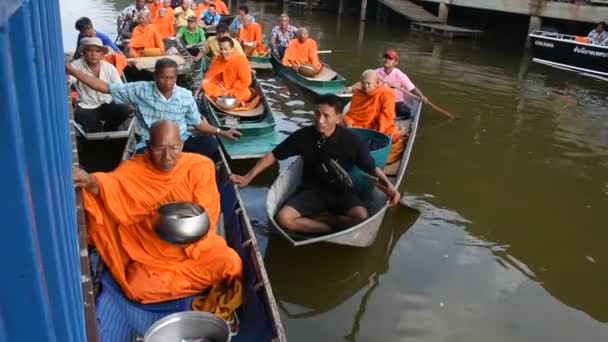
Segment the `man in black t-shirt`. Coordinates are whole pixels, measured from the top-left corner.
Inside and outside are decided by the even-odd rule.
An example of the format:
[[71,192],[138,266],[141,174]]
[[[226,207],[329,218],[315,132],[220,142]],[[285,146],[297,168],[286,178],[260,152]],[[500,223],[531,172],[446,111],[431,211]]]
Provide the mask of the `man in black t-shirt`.
[[[277,159],[281,160],[294,156],[300,156],[303,160],[304,166],[302,183],[293,195],[277,213],[276,220],[283,227],[292,231],[308,233],[328,233],[335,229],[345,229],[361,222],[369,217],[364,203],[341,175],[349,172],[356,166],[379,179],[378,188],[385,192],[392,206],[400,200],[400,195],[381,170],[377,168],[365,142],[354,132],[340,125],[341,111],[339,100],[335,95],[324,95],[319,98],[315,112],[314,126],[305,127],[293,133],[272,151],[263,156],[251,170],[244,176],[233,174],[230,179],[240,187],[246,186],[261,172],[272,165]],[[330,212],[329,216],[323,218],[319,216],[325,212]]]

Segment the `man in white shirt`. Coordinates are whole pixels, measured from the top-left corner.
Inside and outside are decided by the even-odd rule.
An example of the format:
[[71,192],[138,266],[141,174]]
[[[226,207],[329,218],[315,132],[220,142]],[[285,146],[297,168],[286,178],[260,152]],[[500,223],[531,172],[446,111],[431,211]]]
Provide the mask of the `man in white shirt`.
[[589,33],[588,38],[589,38],[591,43],[593,44],[600,45],[608,45],[608,32],[604,29],[606,29],[606,24],[605,22],[601,22],[597,24],[596,29],[593,30]]
[[[77,93],[77,103],[75,107],[74,114],[75,121],[82,126],[86,132],[91,132],[112,131],[117,130],[119,125],[128,117],[129,112],[129,108],[127,104],[119,104],[112,101],[112,95],[102,93],[92,89],[72,76],[70,76],[69,82],[75,89]],[[122,83],[119,74],[114,66],[103,59],[108,50],[97,37],[88,37],[81,39],[80,44],[81,53],[84,57],[77,60],[72,63],[75,68],[91,76],[105,81],[109,83]]]

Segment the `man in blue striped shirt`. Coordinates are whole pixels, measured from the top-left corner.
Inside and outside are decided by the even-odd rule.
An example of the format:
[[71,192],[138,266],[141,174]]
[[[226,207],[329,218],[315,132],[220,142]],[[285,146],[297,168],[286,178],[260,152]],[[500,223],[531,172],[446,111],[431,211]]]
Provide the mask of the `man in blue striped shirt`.
[[[201,119],[196,103],[190,91],[176,85],[177,75],[177,65],[172,59],[162,58],[156,62],[154,75],[155,81],[128,83],[124,84],[114,83],[110,84],[98,78],[92,77],[74,68],[70,64],[66,64],[67,72],[94,90],[107,94],[111,94],[114,101],[121,103],[128,103],[134,105],[137,109],[141,135],[144,143],[150,139],[149,129],[154,122],[163,119],[175,121],[179,125],[181,137],[184,142],[183,152],[192,152],[205,155],[216,161],[220,159],[217,140],[208,135],[217,135],[232,139],[238,139],[241,134],[236,129],[222,130],[209,124],[206,120]],[[206,134],[193,136],[187,126],[193,126],[200,132]]]

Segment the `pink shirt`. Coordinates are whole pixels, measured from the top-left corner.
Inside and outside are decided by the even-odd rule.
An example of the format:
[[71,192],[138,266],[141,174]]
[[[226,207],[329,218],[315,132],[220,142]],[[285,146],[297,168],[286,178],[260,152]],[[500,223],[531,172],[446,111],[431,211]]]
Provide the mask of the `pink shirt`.
[[[400,70],[395,68],[387,75],[383,67],[375,70],[376,71],[380,79],[390,84],[390,85],[403,88],[409,91],[411,91],[416,88],[412,82],[407,75]],[[394,89],[396,97],[396,102],[400,102],[404,101],[404,96],[403,92],[397,89]]]

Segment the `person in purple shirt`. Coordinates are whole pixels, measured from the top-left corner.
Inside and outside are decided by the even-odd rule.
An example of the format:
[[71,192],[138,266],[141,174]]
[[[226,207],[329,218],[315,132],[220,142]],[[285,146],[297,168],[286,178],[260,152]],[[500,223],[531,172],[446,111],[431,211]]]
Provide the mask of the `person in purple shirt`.
[[82,38],[87,37],[95,37],[99,38],[104,46],[107,46],[116,52],[120,52],[119,48],[116,45],[108,35],[104,33],[97,31],[94,27],[91,20],[87,17],[82,17],[75,22],[75,27],[79,32],[78,39],[77,37],[76,51],[74,55],[74,59],[78,59],[80,57],[79,52],[80,42]]

